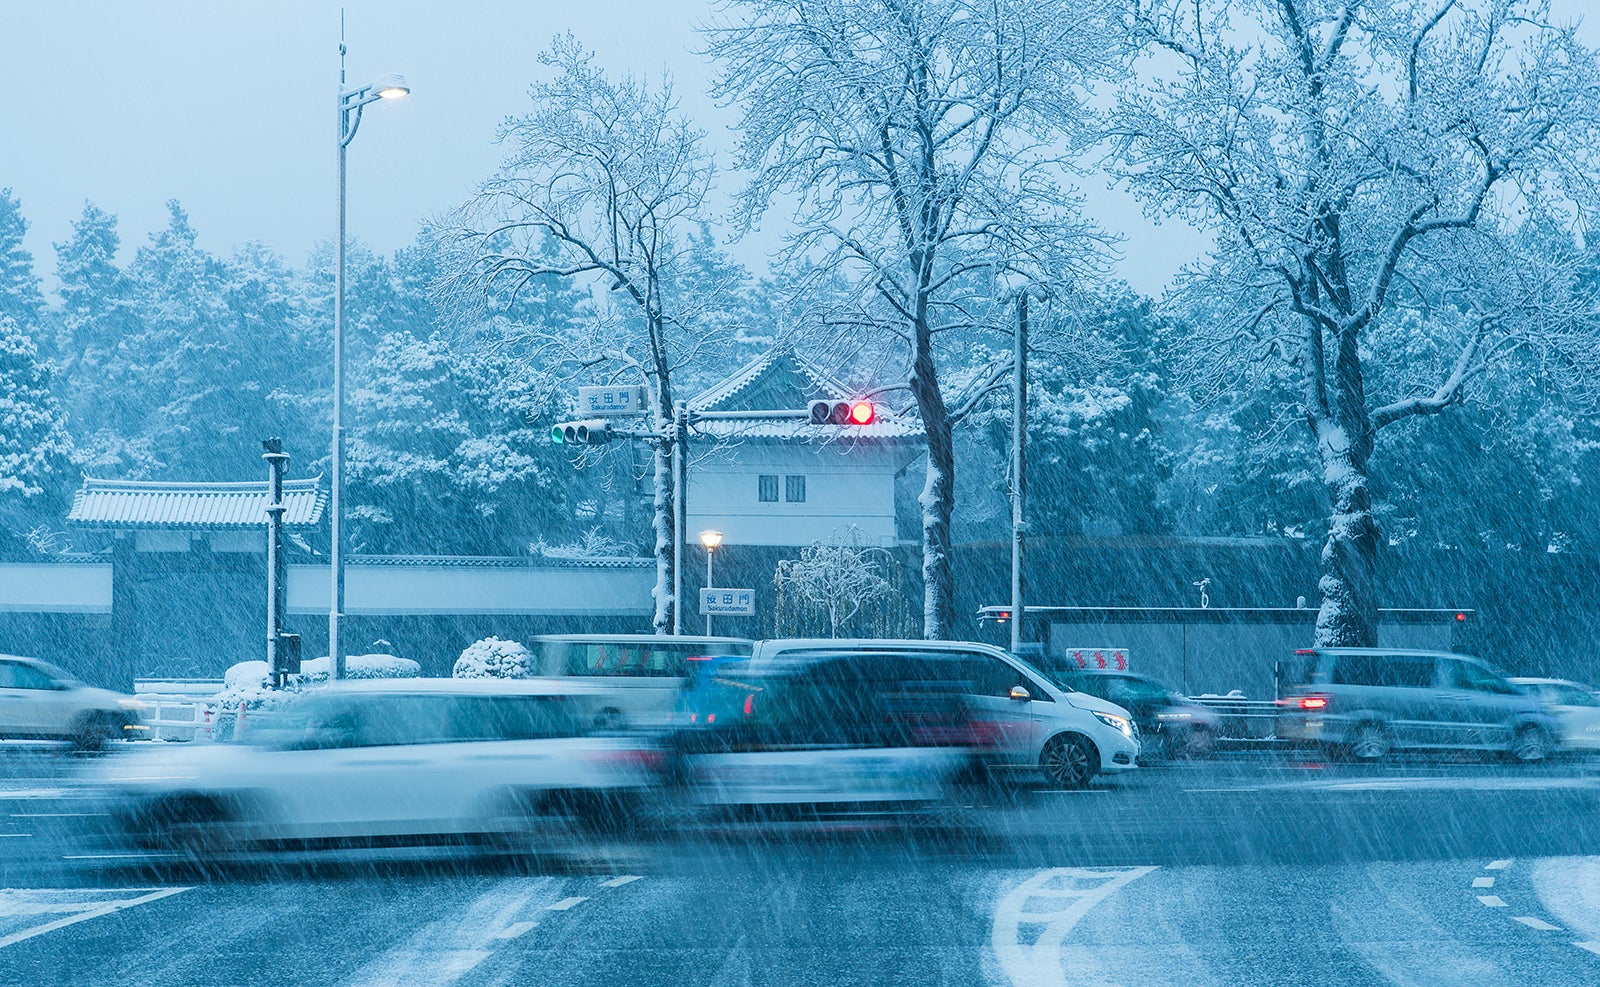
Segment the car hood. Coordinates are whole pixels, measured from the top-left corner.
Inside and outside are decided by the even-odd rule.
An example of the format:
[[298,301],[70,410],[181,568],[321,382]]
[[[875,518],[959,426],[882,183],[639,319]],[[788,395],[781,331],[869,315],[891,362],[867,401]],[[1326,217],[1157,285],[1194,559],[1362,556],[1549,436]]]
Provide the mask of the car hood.
[[1109,713],[1131,719],[1130,713],[1123,707],[1085,692],[1075,691],[1064,695],[1069,704],[1079,709]]

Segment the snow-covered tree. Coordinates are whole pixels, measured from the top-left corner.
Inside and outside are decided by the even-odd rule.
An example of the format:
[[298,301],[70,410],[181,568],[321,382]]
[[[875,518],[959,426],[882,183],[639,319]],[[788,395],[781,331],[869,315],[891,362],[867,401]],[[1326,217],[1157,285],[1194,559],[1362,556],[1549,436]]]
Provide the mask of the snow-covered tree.
[[564,510],[568,469],[545,439],[547,431],[533,423],[548,419],[549,394],[531,382],[520,363],[500,353],[467,350],[438,333],[421,339],[407,332],[390,332],[381,339],[350,403],[355,426],[347,449],[353,544],[369,552],[503,554],[535,532],[559,537],[575,533],[570,512]]
[[16,325],[31,330],[38,328],[44,309],[44,300],[40,287],[40,280],[34,270],[32,255],[23,244],[28,225],[21,212],[20,203],[9,188],[0,188],[0,318],[10,317]]
[[[796,625],[802,624],[807,609],[825,613],[829,637],[836,638],[865,607],[889,597],[893,586],[885,573],[893,568],[893,559],[885,550],[865,545],[861,529],[853,525],[827,542],[819,541],[802,550],[798,559],[778,561],[774,582],[780,601],[780,611],[787,611]],[[799,626],[780,628],[779,633],[805,633]]]
[[594,65],[592,55],[568,34],[538,58],[555,76],[532,86],[533,111],[507,122],[499,139],[511,149],[500,171],[437,233],[461,260],[454,288],[472,287],[494,312],[512,305],[524,293],[563,279],[576,279],[599,295],[591,318],[582,326],[513,326],[529,365],[570,381],[645,384],[649,402],[648,428],[660,438],[654,444],[655,628],[668,631],[673,624],[676,505],[671,485],[672,419],[679,370],[712,344],[718,310],[716,288],[695,278],[692,294],[678,281],[689,249],[706,216],[705,197],[714,172],[702,132],[680,113],[669,78],[655,85],[631,75],[613,79]]
[[52,494],[53,507],[64,506],[64,496],[73,479],[69,460],[70,444],[58,405],[51,391],[48,366],[40,361],[34,339],[8,314],[0,314],[0,517],[15,525],[26,501]]
[[1062,155],[1082,133],[1085,87],[1106,69],[1108,5],[1094,0],[729,0],[708,33],[708,50],[722,63],[717,92],[743,110],[739,163],[755,175],[743,199],[743,220],[752,225],[774,202],[795,209],[787,259],[845,299],[820,305],[818,319],[848,348],[878,348],[878,369],[905,381],[926,433],[928,452],[922,509],[925,636],[945,638],[954,625],[951,520],[955,498],[954,428],[1009,371],[1009,348],[993,345],[1000,359],[964,375],[958,392],[946,393],[952,369],[963,370],[974,342],[1010,332],[1009,306],[996,303],[1006,291],[1031,286],[1058,293],[1077,275],[1094,268],[1100,242],[1078,218]]
[[[1594,56],[1536,0],[1364,0],[1141,0],[1133,5],[1133,23],[1147,62],[1120,105],[1114,160],[1157,215],[1182,217],[1216,234],[1217,248],[1179,282],[1192,312],[1210,308],[1185,350],[1187,369],[1218,393],[1276,383],[1261,361],[1284,361],[1332,512],[1322,558],[1318,644],[1375,645],[1377,628],[1375,577],[1380,535],[1374,508],[1371,462],[1379,429],[1453,408],[1512,354],[1533,354],[1551,382],[1584,387],[1598,359],[1589,300],[1573,277],[1577,232],[1592,214],[1597,123]],[[1370,378],[1369,363],[1393,355],[1383,381]],[[1414,320],[1417,333],[1386,332],[1393,320]],[[1432,345],[1391,352],[1419,335]]]

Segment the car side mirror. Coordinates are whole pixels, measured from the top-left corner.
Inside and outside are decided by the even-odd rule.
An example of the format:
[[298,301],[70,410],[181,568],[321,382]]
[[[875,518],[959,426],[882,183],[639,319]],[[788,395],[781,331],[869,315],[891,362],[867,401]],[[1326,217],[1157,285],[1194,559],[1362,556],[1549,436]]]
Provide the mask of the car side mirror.
[[1031,694],[1026,687],[1019,685],[1014,685],[1009,692],[1009,698],[1016,701],[1028,701],[1032,699]]

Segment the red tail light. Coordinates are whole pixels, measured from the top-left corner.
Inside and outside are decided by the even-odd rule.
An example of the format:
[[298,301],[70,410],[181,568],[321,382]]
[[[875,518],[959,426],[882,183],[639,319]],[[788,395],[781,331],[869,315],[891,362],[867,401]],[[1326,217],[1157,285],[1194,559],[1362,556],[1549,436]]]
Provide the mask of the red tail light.
[[1328,699],[1326,696],[1314,695],[1310,695],[1299,698],[1298,707],[1303,710],[1322,710],[1326,708],[1328,704]]

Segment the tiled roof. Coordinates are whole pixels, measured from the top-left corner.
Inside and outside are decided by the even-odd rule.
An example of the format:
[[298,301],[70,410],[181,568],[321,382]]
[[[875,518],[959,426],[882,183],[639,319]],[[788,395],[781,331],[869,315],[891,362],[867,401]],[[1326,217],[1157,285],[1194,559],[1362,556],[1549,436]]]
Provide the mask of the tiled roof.
[[[805,410],[814,399],[847,400],[861,395],[838,382],[789,349],[779,347],[743,367],[727,379],[688,401],[691,412],[717,411]],[[896,418],[881,404],[877,422],[865,427],[814,426],[804,419],[751,422],[728,420],[702,421],[693,426],[698,432],[725,438],[792,440],[796,438],[831,441],[843,438],[866,439],[921,439],[924,433],[914,420],[906,424]]]
[[[67,521],[82,527],[118,529],[149,528],[196,529],[255,529],[265,525],[271,489],[267,481],[232,483],[197,483],[86,479],[76,494]],[[312,527],[320,521],[327,499],[318,477],[284,481],[285,523],[286,527]]]

